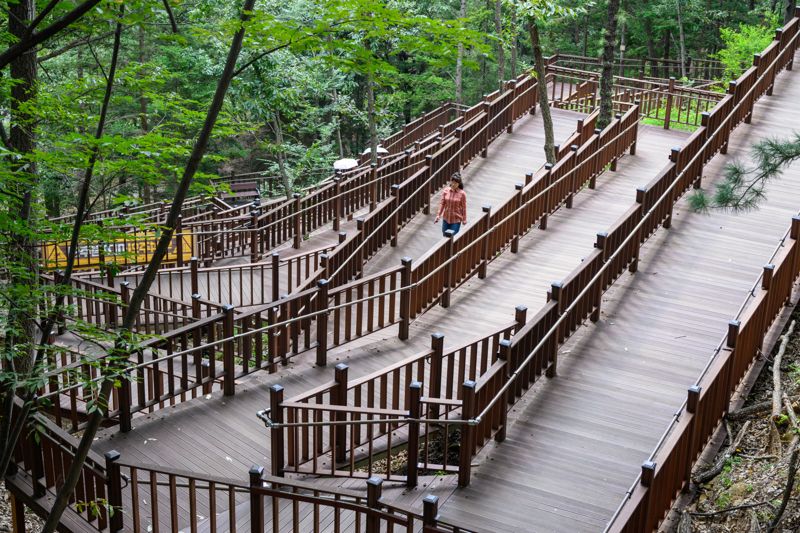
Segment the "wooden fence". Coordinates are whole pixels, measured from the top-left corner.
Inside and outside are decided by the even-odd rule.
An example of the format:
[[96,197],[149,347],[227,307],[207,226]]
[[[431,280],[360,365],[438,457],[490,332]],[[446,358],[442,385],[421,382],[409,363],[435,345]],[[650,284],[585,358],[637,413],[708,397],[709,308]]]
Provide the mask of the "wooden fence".
[[[618,116],[606,129],[589,132],[586,124],[570,138],[587,138],[582,146],[573,146],[557,165],[526,176],[527,185],[521,185],[496,212],[485,212],[479,221],[456,238],[444,239],[412,267],[410,258],[395,267],[333,287],[326,279],[311,278],[287,297],[237,313],[231,307],[204,318],[198,309],[202,302],[196,295],[190,307],[194,321],[146,343],[136,355],[131,374],[137,387],[124,380],[118,397],[112,399],[111,413],[120,420],[120,430],[127,431],[132,416],[190,399],[216,386],[234,395],[236,378],[261,369],[274,371],[277,363],[286,363],[293,355],[315,348],[317,365],[326,365],[328,350],[382,328],[399,324],[398,335],[407,339],[410,320],[436,301],[447,307],[451,292],[472,275],[484,276],[488,263],[507,247],[515,253],[520,238],[538,222],[546,227],[546,217],[561,205],[571,206],[572,198],[586,183],[593,188],[595,178],[629,148],[634,150],[638,125],[637,106],[633,106],[624,116]],[[400,188],[386,204],[374,212],[376,225],[362,221],[362,231],[346,240],[328,256],[320,256],[319,278],[335,268],[341,273],[346,262],[335,262],[338,252],[359,267],[378,245],[392,239],[392,234],[380,231],[380,219],[384,228],[395,228],[430,196],[421,179],[429,175],[423,170],[418,177],[411,176],[407,209],[397,208]],[[459,155],[451,150],[428,158],[430,162],[442,157],[441,167],[448,170]],[[77,418],[75,401],[64,402],[65,418]],[[72,385],[65,390],[71,397],[85,392]],[[385,215],[383,208],[394,208],[392,216]],[[345,274],[356,275],[355,268]]]
[[[90,451],[71,499],[67,513],[81,531],[245,531],[261,533],[267,530],[288,530],[320,533],[333,524],[335,530],[371,533],[394,531],[437,533],[470,533],[469,529],[442,521],[438,516],[438,498],[432,495],[424,496],[422,513],[382,501],[382,478],[366,479],[366,494],[342,489],[326,490],[307,483],[266,476],[262,467],[253,466],[244,480],[204,475],[163,467],[124,461],[117,451],[109,451],[102,457]],[[75,438],[56,427],[46,418],[36,415],[37,434],[24,432],[15,450],[13,466],[17,470],[5,481],[16,501],[32,502],[59,490],[69,467],[73,463],[78,442]],[[21,523],[14,523],[15,530],[25,530]],[[19,413],[19,401],[15,407],[15,414]]]
[[[667,81],[647,80],[615,76],[612,88],[612,97],[616,110],[620,110],[620,105],[640,101],[640,117],[662,121],[666,129],[675,124],[687,127],[698,127],[703,113],[714,107],[724,96],[720,93],[695,88],[679,86],[673,78]],[[599,82],[596,73],[553,65],[547,67],[553,79],[551,86],[553,106],[589,113],[597,106]]]
[[[557,367],[557,349],[586,319],[598,320],[602,293],[627,269],[636,272],[640,246],[659,226],[670,227],[672,207],[686,190],[700,182],[703,165],[718,151],[723,150],[731,131],[741,122],[749,119],[757,94],[766,93],[780,69],[790,64],[796,45],[797,18],[778,35],[791,35],[769,65],[761,67],[761,76],[745,73],[715,109],[703,116],[703,126],[679,149],[672,151],[669,167],[647,186],[637,191],[637,203],[606,232],[598,234],[594,252],[564,280],[551,286],[548,304],[509,339],[502,342],[492,365],[475,380],[463,381],[461,402],[439,401],[438,397],[428,405],[422,397],[424,368],[411,366],[404,372],[406,391],[396,386],[389,393],[384,386],[380,393],[393,397],[403,391],[407,405],[350,406],[341,385],[333,387],[328,405],[324,403],[324,389],[312,391],[316,407],[303,402],[284,403],[278,386],[270,404],[287,408],[287,417],[278,409],[277,419],[268,418],[274,442],[284,442],[284,431],[288,429],[284,446],[273,446],[274,474],[285,468],[283,450],[288,450],[292,468],[302,461],[312,472],[352,476],[356,462],[355,445],[368,444],[367,465],[373,464],[373,446],[391,455],[392,441],[372,426],[407,424],[404,439],[411,451],[405,481],[413,486],[419,458],[413,450],[428,422],[442,424],[460,426],[459,484],[469,484],[471,457],[489,437],[504,440],[506,404],[512,403],[542,375],[554,375]],[[744,323],[738,323],[729,337],[733,353],[716,373],[706,375],[724,376],[725,384],[707,387],[711,417],[704,413],[705,430],[701,435],[673,432],[660,452],[666,456],[663,463],[647,462],[631,503],[622,506],[613,530],[642,531],[654,529],[687,477],[693,461],[724,414],[727,398],[749,368],[767,328],[788,298],[794,281],[800,272],[800,253],[794,239],[777,258],[776,265],[766,269],[761,293]],[[461,415],[456,419],[421,416],[423,406],[452,407]],[[438,284],[445,290],[457,278],[449,259],[445,281]],[[702,388],[689,393],[698,396],[687,404],[700,405]],[[796,220],[791,238],[800,237],[800,218]],[[318,452],[330,455],[320,468]],[[366,438],[354,427],[366,426]],[[388,478],[403,478],[388,471],[383,474]],[[360,436],[348,444],[348,434]],[[446,240],[451,253],[453,238]],[[392,383],[400,384],[399,373]],[[686,446],[695,446],[688,454]],[[341,424],[350,431],[338,429]]]
[[[283,400],[281,386],[271,388],[271,408],[259,414],[269,427],[273,475],[282,476],[285,472],[352,477],[377,476],[387,480],[405,481],[411,486],[415,486],[418,470],[459,472],[459,462],[451,463],[447,455],[435,461],[431,458],[430,443],[441,435],[445,441],[456,432],[448,424],[448,415],[461,411],[465,391],[458,385],[466,380],[482,379],[494,367],[501,342],[507,339],[525,323],[525,309],[518,308],[512,323],[500,327],[483,337],[449,350],[444,349],[444,335],[433,334],[430,349],[395,363],[385,369],[349,382],[347,364],[337,364],[333,380],[301,395]],[[402,472],[396,471],[398,451],[393,442],[407,444],[407,460]]]
[[[658,78],[665,80],[671,77],[678,78],[683,77],[680,66],[681,61],[677,59],[647,57],[647,58],[618,58],[612,62],[613,73],[623,76],[642,79],[649,78]],[[716,60],[687,57],[685,68],[686,76],[689,80],[704,81],[718,79],[724,75],[725,68],[723,64]],[[599,73],[602,67],[601,58],[569,54],[558,53],[548,59],[553,65]]]
[[[794,217],[790,230],[760,277],[761,287],[754,286],[752,299],[729,324],[725,344],[732,351],[722,351],[722,341],[698,380],[688,391],[688,396],[650,457],[642,464],[642,471],[607,526],[606,531],[652,531],[656,529],[678,494],[688,483],[694,463],[727,412],[731,395],[744,377],[758,354],[766,334],[789,298],[795,281],[800,273],[798,242],[800,235],[800,219]],[[724,151],[731,131],[742,121],[747,122],[752,115],[754,103],[761,94],[770,94],[776,75],[784,68],[791,68],[794,54],[798,46],[798,29],[800,14],[799,9],[795,18],[776,33],[776,38],[754,62],[754,66],[732,84],[729,93],[717,107],[725,112],[713,118],[715,109],[706,119],[708,125],[702,141],[690,138],[680,151],[688,153],[673,155],[671,166],[677,166],[671,179],[675,185],[663,193],[652,209],[665,221],[670,221],[671,209],[657,209],[658,204],[673,196],[677,197],[683,189],[701,178],[702,166],[717,150]]]

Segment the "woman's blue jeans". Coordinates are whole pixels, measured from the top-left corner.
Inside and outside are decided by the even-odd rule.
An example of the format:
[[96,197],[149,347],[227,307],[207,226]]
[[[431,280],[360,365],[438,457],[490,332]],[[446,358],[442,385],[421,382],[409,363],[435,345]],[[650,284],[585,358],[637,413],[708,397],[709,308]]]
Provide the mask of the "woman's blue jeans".
[[443,236],[446,236],[445,232],[449,230],[453,231],[454,235],[458,233],[461,227],[461,223],[449,223],[443,219],[442,224],[442,230]]

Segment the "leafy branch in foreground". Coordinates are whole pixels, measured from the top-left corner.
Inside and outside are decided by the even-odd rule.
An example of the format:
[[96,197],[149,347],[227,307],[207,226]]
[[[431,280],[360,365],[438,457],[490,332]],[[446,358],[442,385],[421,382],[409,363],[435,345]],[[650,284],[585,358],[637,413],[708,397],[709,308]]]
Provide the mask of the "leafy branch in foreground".
[[725,166],[724,179],[716,188],[712,196],[703,191],[698,191],[689,198],[690,206],[694,211],[707,211],[711,209],[726,209],[736,211],[743,211],[757,208],[759,203],[765,196],[765,190],[769,181],[780,176],[787,166],[800,158],[800,132],[796,132],[791,139],[766,139],[753,146],[752,153],[753,164],[750,168],[738,160]]

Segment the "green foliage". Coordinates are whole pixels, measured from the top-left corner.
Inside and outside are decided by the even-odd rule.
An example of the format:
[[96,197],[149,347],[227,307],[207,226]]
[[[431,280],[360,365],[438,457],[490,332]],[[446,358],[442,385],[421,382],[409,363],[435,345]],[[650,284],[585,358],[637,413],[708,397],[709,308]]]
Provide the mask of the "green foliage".
[[696,211],[707,211],[711,209],[725,209],[739,211],[755,209],[765,196],[766,188],[769,181],[780,176],[786,167],[800,158],[800,133],[795,133],[793,137],[788,139],[766,139],[753,146],[751,154],[754,164],[750,167],[737,160],[725,166],[723,182],[718,185],[710,198],[705,191],[698,191],[689,197],[691,208]]
[[737,29],[724,27],[720,29],[720,37],[725,46],[713,56],[724,64],[724,77],[726,81],[737,79],[752,63],[754,54],[760,53],[774,39],[774,28],[779,25],[777,13],[767,13],[763,23],[754,25],[740,24]]

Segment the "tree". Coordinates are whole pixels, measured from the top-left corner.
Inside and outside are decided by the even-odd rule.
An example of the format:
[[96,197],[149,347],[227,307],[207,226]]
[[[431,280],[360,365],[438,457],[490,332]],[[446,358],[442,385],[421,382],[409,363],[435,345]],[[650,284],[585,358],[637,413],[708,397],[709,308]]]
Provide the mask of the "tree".
[[218,116],[222,108],[225,96],[234,74],[238,58],[241,51],[246,25],[254,8],[255,0],[245,0],[241,15],[241,22],[233,37],[223,73],[218,83],[214,97],[208,109],[203,127],[199,133],[193,150],[188,161],[165,222],[161,236],[141,282],[133,292],[121,327],[117,335],[111,357],[106,360],[108,374],[100,386],[100,390],[72,463],[54,502],[47,520],[43,528],[43,533],[53,533],[56,529],[82,473],[82,468],[101,423],[106,415],[108,399],[115,381],[120,378],[119,371],[123,369],[130,353],[132,337],[130,333],[139,311],[171,242],[181,211],[182,205],[205,152]]
[[764,140],[753,146],[752,153],[753,164],[750,168],[739,161],[726,165],[723,180],[716,188],[714,194],[710,196],[701,190],[690,196],[690,205],[694,211],[706,211],[712,209],[722,209],[738,211],[754,209],[765,196],[766,186],[772,180],[780,176],[789,165],[800,159],[800,133],[795,133],[793,137],[785,139],[776,138]]
[[547,162],[555,165],[556,159],[554,148],[555,144],[553,123],[548,101],[546,75],[546,65],[543,57],[539,29],[539,24],[555,17],[565,17],[572,18],[583,11],[579,9],[562,6],[551,0],[507,0],[520,16],[526,20],[533,50],[534,68],[538,88],[539,104],[541,109],[545,132],[545,141],[544,150]]
[[602,129],[611,122],[613,114],[613,104],[612,99],[614,54],[616,41],[617,19],[620,4],[620,0],[608,0],[607,14],[608,20],[604,34],[605,39],[601,61],[602,61],[602,67],[600,83],[600,110],[597,122],[597,126]]

